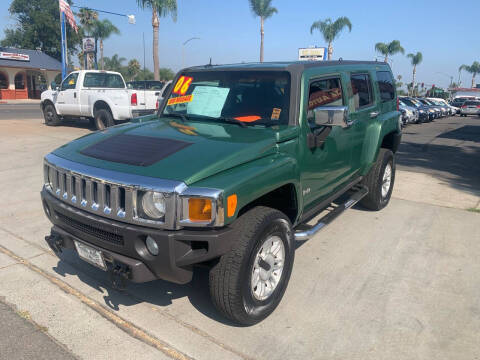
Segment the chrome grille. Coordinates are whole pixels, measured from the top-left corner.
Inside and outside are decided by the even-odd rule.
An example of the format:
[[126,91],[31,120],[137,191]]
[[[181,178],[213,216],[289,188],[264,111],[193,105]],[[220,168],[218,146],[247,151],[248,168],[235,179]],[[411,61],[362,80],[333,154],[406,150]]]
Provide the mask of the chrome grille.
[[46,187],[53,195],[67,203],[84,210],[106,217],[121,220],[132,221],[136,218],[135,203],[137,192],[135,188],[108,182],[104,180],[94,178],[64,169],[58,168],[50,164],[45,164],[44,174]]
[[[188,188],[184,182],[115,171],[96,167],[74,162],[50,153],[45,157],[44,166],[44,188],[58,199],[68,205],[96,215],[128,223],[156,228],[175,230],[187,226],[224,226],[222,190],[206,188]],[[182,220],[182,205],[184,198],[195,196],[211,198],[215,203],[213,208],[217,213],[211,224],[187,222]],[[148,191],[161,192],[165,197],[166,212],[163,220],[154,220],[145,218],[139,203],[143,194]]]

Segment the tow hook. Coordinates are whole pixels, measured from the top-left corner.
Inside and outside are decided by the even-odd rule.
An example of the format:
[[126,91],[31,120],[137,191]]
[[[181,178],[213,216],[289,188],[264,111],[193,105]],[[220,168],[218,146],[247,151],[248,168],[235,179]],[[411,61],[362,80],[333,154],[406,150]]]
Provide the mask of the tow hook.
[[130,279],[131,273],[130,267],[127,265],[119,263],[114,263],[112,268],[109,271],[109,277],[113,288],[119,290],[124,290],[126,287],[126,280]]
[[62,252],[62,247],[64,246],[64,242],[61,236],[57,234],[53,233],[49,234],[51,235],[45,236],[45,240],[51,249],[57,254],[63,253]]

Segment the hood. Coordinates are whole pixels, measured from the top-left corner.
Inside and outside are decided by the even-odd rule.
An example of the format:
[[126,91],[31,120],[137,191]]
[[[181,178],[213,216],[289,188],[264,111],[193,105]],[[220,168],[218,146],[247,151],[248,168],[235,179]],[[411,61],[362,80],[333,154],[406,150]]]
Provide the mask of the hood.
[[51,99],[56,99],[58,92],[55,90],[46,90],[41,93],[41,100],[48,99],[53,100]]
[[178,120],[163,118],[158,120],[139,123],[130,123],[113,127],[87,135],[64,145],[53,152],[57,156],[76,162],[95,167],[116,171],[184,182],[188,185],[220,172],[277,152],[276,139],[282,138],[278,133],[280,129],[257,127],[241,127],[237,125],[193,121],[184,123]]

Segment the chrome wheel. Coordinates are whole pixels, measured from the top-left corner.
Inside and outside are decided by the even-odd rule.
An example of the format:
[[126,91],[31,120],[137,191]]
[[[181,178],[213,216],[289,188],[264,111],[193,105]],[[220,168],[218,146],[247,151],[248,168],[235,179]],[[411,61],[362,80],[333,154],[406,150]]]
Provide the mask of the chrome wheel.
[[281,279],[285,261],[285,248],[283,242],[279,236],[271,236],[266,239],[260,247],[255,257],[251,277],[251,291],[254,298],[261,301],[268,299],[276,289]]
[[384,171],[382,182],[382,198],[388,197],[387,196],[390,189],[392,177],[392,167],[390,163],[387,163],[387,164]]

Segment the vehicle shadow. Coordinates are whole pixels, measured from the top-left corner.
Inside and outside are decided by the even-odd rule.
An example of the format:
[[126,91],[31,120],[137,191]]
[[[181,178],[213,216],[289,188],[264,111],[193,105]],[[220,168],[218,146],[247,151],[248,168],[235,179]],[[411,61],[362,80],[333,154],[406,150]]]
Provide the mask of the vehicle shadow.
[[60,256],[58,263],[53,269],[57,274],[63,277],[70,275],[78,277],[78,279],[100,293],[104,293],[103,299],[106,306],[115,311],[119,311],[121,307],[129,307],[141,303],[147,303],[161,307],[171,306],[174,300],[186,297],[196,310],[215,321],[231,326],[237,327],[239,326],[220,315],[213,305],[210,299],[208,279],[208,269],[204,268],[196,268],[191,282],[185,285],[181,285],[161,280],[138,284],[127,282],[125,290],[119,290],[112,287],[107,273],[79,259],[73,250],[65,250]]
[[[410,142],[402,142],[397,153],[397,167],[402,170],[432,173],[438,178],[453,187],[470,193],[476,195],[480,194],[480,146],[472,145],[457,146],[433,144],[425,144]],[[454,140],[468,141],[480,144],[480,126],[465,126],[476,130],[468,132],[455,130],[438,136],[440,138],[446,138]]]
[[94,125],[87,119],[63,119],[59,125],[56,127],[65,127],[74,128],[87,129],[92,131],[96,131],[96,129]]

